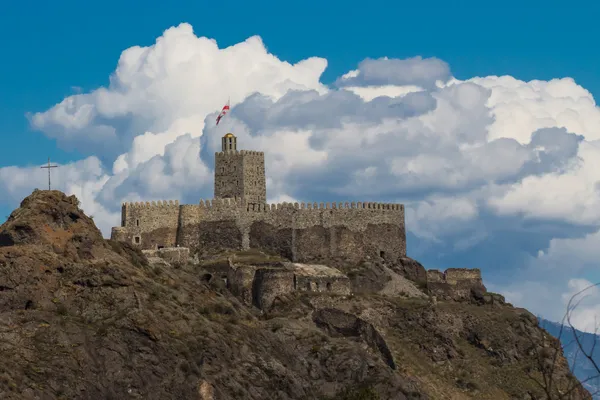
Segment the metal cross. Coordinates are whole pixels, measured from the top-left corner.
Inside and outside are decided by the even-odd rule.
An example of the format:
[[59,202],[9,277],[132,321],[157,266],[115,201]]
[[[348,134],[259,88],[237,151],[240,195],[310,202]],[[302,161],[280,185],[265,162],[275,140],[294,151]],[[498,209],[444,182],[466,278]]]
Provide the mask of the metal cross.
[[50,169],[53,168],[58,167],[58,165],[51,165],[50,162],[50,157],[48,157],[48,162],[47,166],[43,166],[40,168],[47,168],[48,170],[48,190],[51,190],[51,178]]

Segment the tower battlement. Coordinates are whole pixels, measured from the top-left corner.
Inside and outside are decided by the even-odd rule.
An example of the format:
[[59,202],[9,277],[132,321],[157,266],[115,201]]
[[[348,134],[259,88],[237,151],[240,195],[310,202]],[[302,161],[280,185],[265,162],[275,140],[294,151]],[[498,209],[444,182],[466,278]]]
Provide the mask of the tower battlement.
[[246,155],[263,156],[264,158],[264,152],[259,151],[243,150],[234,150],[232,151],[226,151],[216,152],[215,155],[217,157],[229,157],[242,155]]

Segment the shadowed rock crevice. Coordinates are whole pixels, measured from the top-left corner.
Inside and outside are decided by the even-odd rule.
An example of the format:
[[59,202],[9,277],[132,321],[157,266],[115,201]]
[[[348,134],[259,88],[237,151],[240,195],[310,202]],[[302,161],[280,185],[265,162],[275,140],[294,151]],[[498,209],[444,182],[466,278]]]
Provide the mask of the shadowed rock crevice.
[[392,369],[397,369],[391,352],[381,334],[377,331],[373,325],[353,315],[340,310],[328,308],[318,310],[313,313],[313,320],[317,326],[332,336],[358,337],[365,341],[373,350],[378,352],[385,363]]

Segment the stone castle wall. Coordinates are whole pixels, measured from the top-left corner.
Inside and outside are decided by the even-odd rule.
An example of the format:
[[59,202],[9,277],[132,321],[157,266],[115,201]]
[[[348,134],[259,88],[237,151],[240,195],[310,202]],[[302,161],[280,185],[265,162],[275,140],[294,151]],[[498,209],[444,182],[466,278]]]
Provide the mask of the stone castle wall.
[[[123,204],[123,215],[124,227],[113,228],[113,239],[128,241],[149,250],[158,246],[173,247],[177,245],[190,248],[191,252],[202,254],[230,249],[260,248],[298,262],[315,263],[336,258],[351,262],[370,257],[381,257],[394,262],[406,255],[406,242],[404,220],[404,207],[399,204],[365,203],[320,203],[248,204],[238,199],[217,199],[201,202],[196,205],[180,205],[171,202],[158,204],[146,203]],[[141,243],[136,243],[138,237]]]
[[126,241],[140,246],[144,249],[153,249],[159,247],[175,247],[177,244],[177,230],[179,218],[180,208],[178,201],[152,201],[154,202],[126,203],[122,205],[122,228],[113,228],[112,239]]
[[406,240],[404,226],[404,210],[403,205],[374,203],[322,203],[293,203],[274,205],[247,205],[249,212],[244,215],[242,227],[247,230],[250,247],[261,248],[281,255],[295,261],[307,263],[318,263],[322,261],[339,258],[352,262],[357,262],[368,256],[375,257],[380,255],[389,260],[396,260],[406,254]]

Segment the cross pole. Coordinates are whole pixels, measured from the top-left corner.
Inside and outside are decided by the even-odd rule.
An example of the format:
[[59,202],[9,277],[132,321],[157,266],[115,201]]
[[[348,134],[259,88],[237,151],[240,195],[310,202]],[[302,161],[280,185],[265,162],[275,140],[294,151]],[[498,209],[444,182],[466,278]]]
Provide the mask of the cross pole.
[[48,162],[47,166],[43,166],[40,168],[44,168],[48,169],[48,190],[51,190],[51,168],[55,168],[59,166],[55,165],[51,165],[50,162],[50,157],[48,157]]

